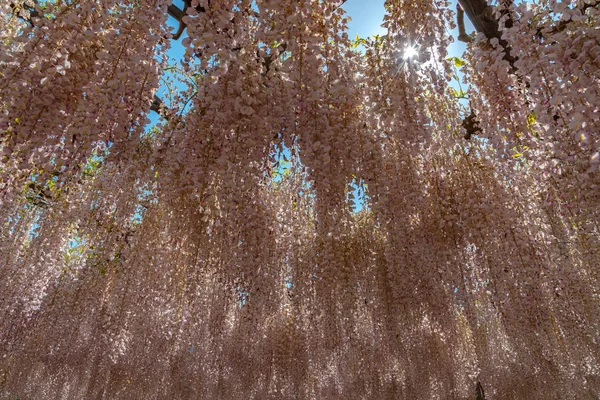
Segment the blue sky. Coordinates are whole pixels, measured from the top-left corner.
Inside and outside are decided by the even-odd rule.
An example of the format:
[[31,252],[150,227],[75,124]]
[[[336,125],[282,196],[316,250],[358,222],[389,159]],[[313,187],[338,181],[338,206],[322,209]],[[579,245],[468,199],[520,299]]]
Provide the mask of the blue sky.
[[381,25],[385,12],[383,0],[347,0],[345,4],[341,7],[347,12],[348,16],[352,19],[348,25],[349,31],[349,36],[353,39],[357,34],[361,37],[365,37],[372,36],[377,34],[382,35],[386,33]]

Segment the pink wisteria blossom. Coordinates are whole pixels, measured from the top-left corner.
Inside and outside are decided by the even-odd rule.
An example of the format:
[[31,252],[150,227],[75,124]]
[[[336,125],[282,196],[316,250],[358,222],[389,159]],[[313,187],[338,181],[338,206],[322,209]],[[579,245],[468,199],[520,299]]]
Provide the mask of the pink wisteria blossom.
[[[464,60],[447,56],[454,14],[447,0],[386,0],[385,37],[350,40],[342,0],[186,0],[178,18],[186,34],[182,64],[169,67],[166,53],[174,34],[167,25],[167,14],[177,12],[169,0],[11,0],[0,5],[0,399],[474,399],[485,393],[488,399],[596,399],[600,390],[600,9],[597,2],[538,0],[521,4],[503,3],[488,14],[498,22],[501,34],[491,39],[480,33],[469,43]],[[460,66],[468,89],[457,91],[450,83]],[[171,86],[163,71],[181,74],[183,83]],[[156,111],[160,121],[151,126],[149,115]]]

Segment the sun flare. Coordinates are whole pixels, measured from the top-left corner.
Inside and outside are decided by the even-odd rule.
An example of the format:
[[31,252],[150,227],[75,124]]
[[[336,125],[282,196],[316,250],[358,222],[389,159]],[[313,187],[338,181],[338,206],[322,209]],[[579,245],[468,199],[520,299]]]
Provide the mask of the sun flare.
[[404,59],[408,59],[418,54],[418,50],[417,50],[416,46],[409,46],[405,49],[404,54]]

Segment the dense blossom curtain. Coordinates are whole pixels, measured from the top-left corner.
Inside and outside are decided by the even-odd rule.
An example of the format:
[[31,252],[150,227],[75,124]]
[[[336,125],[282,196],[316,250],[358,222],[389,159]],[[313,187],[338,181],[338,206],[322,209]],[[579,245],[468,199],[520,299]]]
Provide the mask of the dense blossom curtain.
[[[189,79],[172,104],[160,105],[161,121],[150,130],[148,120],[172,35],[166,23],[169,0],[60,0],[35,3],[15,0],[0,4],[0,398],[19,399],[473,399],[484,394],[491,399],[596,399],[600,390],[599,172],[600,54],[599,7],[587,1],[540,1],[496,7],[503,42],[480,35],[468,46],[464,67],[468,101],[459,101],[451,84],[455,61],[446,58],[454,16],[446,0],[386,1],[385,36],[356,41],[348,37],[344,7],[323,0],[207,0],[186,2],[183,70]],[[465,140],[465,120],[470,114],[477,124],[477,132]],[[415,49],[415,57],[402,56],[405,48]]]

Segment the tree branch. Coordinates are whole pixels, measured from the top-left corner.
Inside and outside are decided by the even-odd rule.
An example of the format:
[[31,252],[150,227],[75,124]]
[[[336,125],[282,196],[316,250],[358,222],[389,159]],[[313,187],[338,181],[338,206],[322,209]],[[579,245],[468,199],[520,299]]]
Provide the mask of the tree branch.
[[472,40],[471,36],[469,36],[466,32],[464,21],[464,11],[462,7],[461,7],[459,3],[458,2],[456,6],[457,10],[457,24],[459,32],[458,40],[466,43],[470,43]]
[[[511,49],[506,40],[502,39],[502,33],[499,28],[499,22],[494,16],[494,11],[493,7],[489,6],[486,0],[458,0],[458,2],[469,18],[477,32],[483,33],[488,40],[497,39],[504,52],[503,59],[510,63],[512,73],[516,72],[516,68],[513,63],[518,59],[510,54]],[[512,27],[514,23],[510,15],[504,25],[508,28]],[[505,0],[504,3],[505,6],[512,4],[512,0]],[[509,12],[504,10],[505,15]]]
[[153,101],[150,107],[150,110],[160,114],[160,110],[163,103],[162,99],[155,94],[153,97]]
[[185,15],[183,10],[180,9],[180,8],[173,4],[171,4],[170,6],[169,4],[167,11],[168,15],[169,15],[175,18],[176,20],[181,21],[182,17]]

